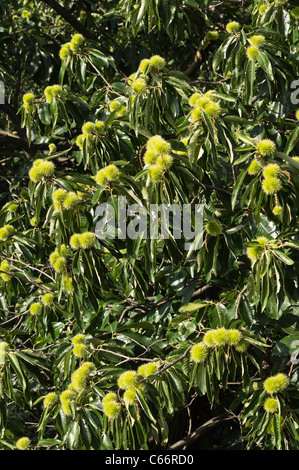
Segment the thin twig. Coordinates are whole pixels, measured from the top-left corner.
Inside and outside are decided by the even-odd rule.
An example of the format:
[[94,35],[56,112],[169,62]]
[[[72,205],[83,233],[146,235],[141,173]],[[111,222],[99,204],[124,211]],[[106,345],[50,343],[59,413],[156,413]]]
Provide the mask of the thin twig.
[[147,361],[152,362],[152,359],[143,358],[137,357],[130,357],[117,352],[106,349],[100,348],[95,348],[95,351],[100,352],[106,352],[120,357],[124,358],[128,361]]

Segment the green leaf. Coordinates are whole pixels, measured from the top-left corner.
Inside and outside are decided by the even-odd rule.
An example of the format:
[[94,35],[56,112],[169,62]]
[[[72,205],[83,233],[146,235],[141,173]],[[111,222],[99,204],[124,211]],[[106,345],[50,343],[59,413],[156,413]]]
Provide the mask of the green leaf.
[[257,62],[269,77],[269,78],[272,82],[274,79],[272,67],[268,57],[266,53],[260,50],[259,51],[257,55]]
[[71,421],[69,424],[66,437],[66,442],[68,446],[69,449],[73,449],[73,450],[77,448],[80,434],[80,426],[78,422],[76,421]]
[[142,392],[141,394],[137,388],[136,390],[136,394],[138,401],[139,404],[141,408],[145,413],[148,418],[153,422],[155,423],[156,421],[147,403],[142,394]]
[[207,306],[207,302],[195,301],[196,302],[191,302],[184,306],[180,307],[179,312],[182,313],[187,313],[192,314],[203,308]]
[[240,140],[248,145],[250,149],[251,148],[254,149],[254,144],[253,140],[245,135],[244,135],[239,132],[235,132],[236,137]]
[[58,447],[62,445],[63,444],[61,440],[49,438],[47,439],[40,439],[38,442],[38,446],[43,447],[49,447],[58,446]]
[[15,372],[19,379],[21,385],[24,392],[27,390],[27,384],[26,375],[22,369],[22,368],[15,354],[16,353],[10,352],[8,354],[8,358]]
[[285,242],[284,241],[284,246],[288,246],[290,247],[298,250],[299,248],[299,241],[295,240],[289,240]]
[[255,63],[249,60],[247,63],[246,72],[245,70],[246,84],[246,94],[247,102],[248,104],[252,104],[252,100],[254,92],[255,72]]
[[276,155],[283,160],[287,161],[290,164],[294,167],[299,170],[299,162],[293,159],[293,158],[289,156],[285,153],[280,152],[276,152]]
[[281,450],[281,418],[280,414],[277,414],[275,413],[272,419],[273,419],[273,426],[275,442],[275,447],[276,445],[277,450]]
[[297,124],[295,128],[289,137],[287,141],[287,144],[284,150],[285,154],[288,155],[290,154],[297,144],[299,140],[299,125]]
[[284,263],[288,265],[293,265],[294,263],[295,262],[291,259],[281,251],[276,249],[274,250],[273,251],[274,255]]
[[232,195],[232,203],[231,201],[232,206],[232,210],[234,210],[237,202],[238,196],[245,178],[247,174],[247,170],[246,169],[242,169],[240,173],[234,186],[234,187]]

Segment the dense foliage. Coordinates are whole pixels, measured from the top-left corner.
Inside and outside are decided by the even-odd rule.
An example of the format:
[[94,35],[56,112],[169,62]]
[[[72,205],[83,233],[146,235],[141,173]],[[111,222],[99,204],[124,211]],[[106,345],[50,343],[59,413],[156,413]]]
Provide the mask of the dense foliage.
[[[299,137],[299,12],[295,1],[138,0],[100,1],[13,0],[0,2],[1,39],[0,78],[4,83],[5,103],[0,105],[1,204],[0,231],[0,449],[102,450],[107,449],[297,449],[299,444],[298,389],[298,282],[299,244],[298,221]],[[152,204],[175,204],[182,210],[188,205],[194,230],[196,203],[203,209],[203,231],[193,240],[182,237],[118,236],[102,238],[95,236],[100,204],[109,203],[119,218],[120,197],[149,211]],[[127,226],[134,220],[128,212]]]

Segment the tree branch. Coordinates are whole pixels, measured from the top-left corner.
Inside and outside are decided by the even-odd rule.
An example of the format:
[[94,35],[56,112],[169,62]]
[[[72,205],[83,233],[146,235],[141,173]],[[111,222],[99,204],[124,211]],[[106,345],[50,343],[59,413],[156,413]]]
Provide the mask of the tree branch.
[[[138,318],[147,314],[152,310],[159,307],[167,302],[172,299],[171,294],[167,294],[157,302],[154,302],[155,296],[147,297],[146,296],[146,300],[150,302],[149,304],[136,304],[128,306],[124,309],[118,321],[118,325],[123,321],[126,314],[127,313],[132,310],[142,310],[136,314],[131,318],[135,320]],[[207,290],[214,286],[211,284],[206,284],[200,288],[195,291],[194,292],[189,300],[191,301],[196,298],[200,296]]]
[[235,419],[237,416],[232,413],[224,413],[220,415],[211,419],[199,427],[189,436],[178,441],[174,444],[169,447],[169,449],[174,450],[182,449],[188,447],[201,437],[207,432],[214,427],[220,423],[229,420]]
[[62,6],[55,0],[43,0],[43,2],[47,4],[49,6],[68,22],[77,31],[81,34],[87,39],[93,40],[96,41],[98,40],[97,36],[91,31],[88,29],[70,13],[68,9]]
[[3,111],[9,118],[13,124],[14,127],[19,136],[23,139],[26,140],[26,133],[24,129],[23,128],[22,130],[20,117],[18,116],[16,111],[10,104],[6,103],[4,104],[0,104],[0,111]]
[[[4,131],[0,130],[0,140],[1,156],[13,156],[13,153],[21,150],[24,151],[27,157],[31,157],[35,155],[39,151],[48,150],[48,144],[44,143],[33,143],[29,146],[28,141],[17,135],[9,134]],[[65,143],[58,146],[57,149],[59,151],[67,150],[71,146]]]
[[184,74],[188,76],[192,76],[196,71],[199,67],[202,61],[202,56],[201,52],[203,48],[206,38],[205,36],[200,43],[200,44],[197,50],[193,61],[189,66],[184,72]]

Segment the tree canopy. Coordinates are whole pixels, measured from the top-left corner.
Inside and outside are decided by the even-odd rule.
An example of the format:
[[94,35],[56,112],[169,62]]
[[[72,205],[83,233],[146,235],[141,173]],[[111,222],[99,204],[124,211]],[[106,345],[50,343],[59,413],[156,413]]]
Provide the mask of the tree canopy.
[[[298,304],[299,62],[299,8],[296,1],[132,0],[104,1],[0,0],[0,81],[0,165],[0,450],[150,450],[154,449],[295,450],[299,445],[298,388]],[[160,210],[151,218],[153,206]],[[108,206],[114,215],[109,220]],[[155,237],[150,230],[159,229]]]

